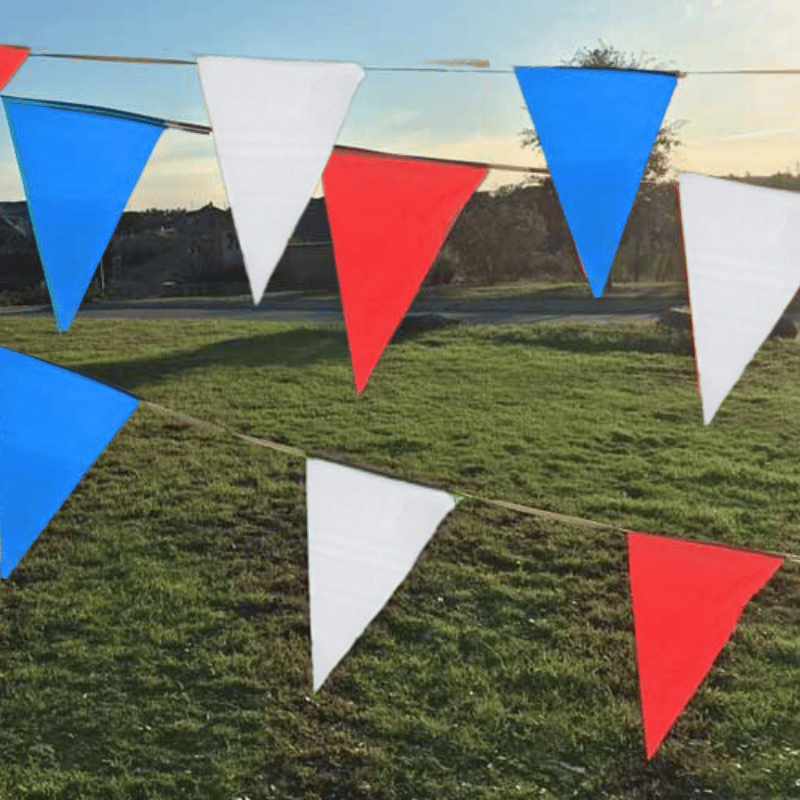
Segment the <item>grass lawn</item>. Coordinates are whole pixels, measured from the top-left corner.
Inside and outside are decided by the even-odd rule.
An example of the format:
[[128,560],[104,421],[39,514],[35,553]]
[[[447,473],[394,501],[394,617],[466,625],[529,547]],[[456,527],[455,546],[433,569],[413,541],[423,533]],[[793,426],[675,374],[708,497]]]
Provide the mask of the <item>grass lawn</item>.
[[[406,582],[316,696],[311,696],[305,538],[304,462],[180,423],[141,407],[99,459],[0,590],[0,798],[120,798],[478,799],[534,798],[800,798],[800,567],[787,563],[748,608],[729,646],[653,761],[644,762],[624,536],[611,532],[553,523],[465,500],[445,521]],[[334,457],[391,471],[398,477],[649,531],[783,552],[800,552],[800,346],[787,340],[767,342],[709,428],[703,428],[691,357],[670,346],[654,324],[546,324],[445,329],[390,346],[361,399],[355,394],[343,328],[254,322],[81,320],[59,335],[52,319],[0,319],[0,344],[120,385],[143,398],[244,433],[297,445],[316,457]]]

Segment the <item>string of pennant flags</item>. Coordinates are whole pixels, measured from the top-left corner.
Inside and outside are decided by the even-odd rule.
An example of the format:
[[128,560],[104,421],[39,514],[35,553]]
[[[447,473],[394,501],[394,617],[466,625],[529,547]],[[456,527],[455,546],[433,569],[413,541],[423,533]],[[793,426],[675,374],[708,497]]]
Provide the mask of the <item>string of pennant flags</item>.
[[[257,305],[320,178],[323,182],[356,391],[360,396],[463,207],[495,165],[391,154],[340,145],[335,142],[366,69],[357,64],[198,56],[196,65],[211,127],[164,120],[118,110],[1,95],[58,330],[67,331],[132,192],[162,132],[169,127],[213,136],[254,301]],[[698,378],[705,425],[710,422],[800,286],[800,195],[697,174],[680,174],[679,193]],[[415,485],[367,470],[309,457],[297,449],[239,435],[243,439],[305,458],[313,689],[317,691],[403,581],[441,522],[466,497],[556,519],[562,514]],[[515,67],[514,72],[541,143],[550,174],[593,296],[601,297],[651,150],[681,73],[556,67]],[[791,555],[756,552],[626,530],[646,754],[651,758],[732,634],[745,607]],[[0,347],[0,516],[3,520],[0,575],[7,578],[92,465],[137,408],[140,400],[129,393],[34,358]],[[0,46],[0,90],[30,54],[29,48]],[[40,53],[36,55],[114,60],[123,58]]]
[[[201,56],[197,68],[253,299],[257,304],[321,176],[324,186],[357,392],[361,393],[460,211],[491,169],[515,167],[397,155],[337,145],[336,139],[354,95],[366,72],[358,64],[278,61]],[[170,126],[203,133],[211,127],[162,120],[117,110],[2,96],[58,328],[67,331],[113,231],[162,131]],[[515,73],[535,127],[584,272],[595,297],[601,296],[656,136],[678,80],[675,73],[634,70],[517,67]],[[705,422],[710,421],[798,288],[793,276],[791,230],[773,230],[781,216],[758,214],[751,208],[770,202],[788,213],[798,200],[788,193],[684,174],[679,181],[699,379]],[[0,87],[26,59],[27,48],[0,48]],[[708,244],[734,262],[721,271],[709,265]],[[725,228],[712,244],[707,219],[713,215]],[[720,303],[721,294],[738,286],[741,290],[732,303]],[[768,240],[780,251],[768,258],[759,245]],[[749,247],[755,260],[750,266],[741,263],[741,252]],[[759,303],[750,303],[751,291],[767,293]],[[762,271],[776,270],[776,281],[767,281]],[[397,235],[408,228],[415,230],[415,237]]]
[[[615,531],[627,537],[630,587],[646,753],[651,759],[733,633],[746,606],[785,562],[800,564],[800,555],[756,551],[626,530],[616,526],[515,503],[409,483],[374,470],[309,457],[299,448],[236,433],[241,441],[305,459],[309,603],[313,691],[319,689],[401,585],[446,516],[466,498],[556,522]],[[225,428],[135,397],[129,393],[47,362],[0,347],[0,369],[4,390],[0,396],[0,516],[3,520],[0,573],[6,579],[94,462],[140,405],[188,424],[229,434]]]
[[[41,57],[61,59],[86,60],[102,62],[165,65],[181,65],[196,66],[197,60],[155,58],[105,54],[52,53],[44,48],[35,53],[28,47],[6,45],[13,49],[27,51],[27,57]],[[513,70],[492,68],[488,59],[440,59],[427,62],[439,66],[433,67],[406,67],[368,66],[363,68],[368,71],[435,72],[473,72],[483,74],[513,74]],[[785,69],[742,69],[675,71],[677,77],[682,78],[692,75],[722,75],[745,74],[772,75],[800,75],[800,69],[787,68]]]

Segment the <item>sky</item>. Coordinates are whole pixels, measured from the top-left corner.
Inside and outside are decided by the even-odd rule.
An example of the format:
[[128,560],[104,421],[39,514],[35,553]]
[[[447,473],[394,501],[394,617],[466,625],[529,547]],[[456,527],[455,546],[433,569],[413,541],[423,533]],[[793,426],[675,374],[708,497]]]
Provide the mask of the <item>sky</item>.
[[[191,59],[202,54],[359,63],[367,69],[339,136],[338,143],[406,154],[544,167],[544,157],[520,146],[519,132],[532,124],[513,74],[373,72],[369,66],[422,66],[434,59],[477,58],[489,60],[493,68],[558,65],[580,48],[604,41],[625,52],[653,54],[664,68],[681,70],[800,69],[800,0],[482,0],[290,0],[150,0],[65,3],[61,0],[26,0],[5,6],[0,43],[31,46],[33,53],[46,51]],[[679,81],[665,120],[681,122],[682,147],[672,162],[676,169],[717,175],[797,171],[800,164],[800,76],[688,76]],[[30,57],[2,92],[7,95],[90,104],[172,119],[209,124],[195,66],[121,65]],[[229,206],[211,137],[170,130],[163,134],[129,202],[127,209]],[[20,200],[24,195],[5,116],[0,117],[0,200]],[[482,190],[519,180],[520,174],[491,171]]]

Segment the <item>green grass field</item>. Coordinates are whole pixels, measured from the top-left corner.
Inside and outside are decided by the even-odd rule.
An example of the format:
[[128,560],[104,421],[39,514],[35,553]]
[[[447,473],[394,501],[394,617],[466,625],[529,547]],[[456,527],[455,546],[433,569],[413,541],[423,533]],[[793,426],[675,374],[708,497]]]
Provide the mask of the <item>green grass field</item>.
[[[733,639],[652,762],[644,761],[624,537],[614,532],[546,522],[465,499],[446,520],[403,586],[316,696],[311,696],[303,460],[181,424],[141,407],[99,459],[0,590],[0,799],[303,798],[437,800],[441,798],[800,798],[800,567],[787,563],[748,608]],[[251,322],[78,321],[63,335],[50,319],[0,320],[0,343],[124,387],[143,398],[244,433],[297,445],[315,457],[333,457],[453,491],[498,498],[640,530],[800,554],[800,344],[784,341],[767,342],[709,428],[703,428],[692,361],[651,324],[547,324],[447,329],[390,346],[361,399],[355,394],[343,328]]]

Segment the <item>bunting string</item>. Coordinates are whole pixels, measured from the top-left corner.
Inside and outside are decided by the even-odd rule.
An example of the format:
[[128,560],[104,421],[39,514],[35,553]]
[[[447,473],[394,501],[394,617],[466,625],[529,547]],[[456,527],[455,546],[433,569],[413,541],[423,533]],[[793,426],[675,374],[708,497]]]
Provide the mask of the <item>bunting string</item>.
[[[424,156],[425,161],[456,165],[477,167],[501,171],[512,171],[547,175],[551,174],[547,168],[532,167],[526,166],[462,160]],[[336,145],[334,149],[344,153],[355,153],[385,156],[391,158],[423,158],[422,156],[404,155],[346,145]]]
[[[394,158],[424,158],[429,161],[447,164],[478,167],[503,172],[514,172],[545,176],[552,174],[548,168],[477,161],[437,158],[391,153],[366,149],[348,145],[337,145],[334,149],[344,152],[379,155]],[[115,55],[75,54],[41,52],[37,53],[29,52],[26,57],[44,57],[118,63],[177,65],[199,66],[197,61]],[[435,67],[364,67],[367,71],[472,72],[486,74],[514,74],[514,70],[488,68],[489,62],[477,59],[428,62],[435,64],[474,64],[476,69],[439,66]],[[800,74],[799,70],[740,70],[691,72],[648,70],[622,70],[674,76],[680,79],[690,74]],[[212,126],[178,120],[160,119],[157,121],[167,128],[202,135],[213,134]],[[102,109],[97,107],[72,104],[63,104],[73,109],[107,113],[127,113],[114,109]],[[642,179],[640,183],[651,184],[660,182],[652,179]],[[19,47],[15,45],[1,45],[11,47]],[[607,68],[612,72],[616,68]]]
[[[226,436],[231,436],[248,444],[269,449],[294,457],[303,459],[316,458],[299,448],[270,440],[246,435],[217,424],[203,420],[149,401],[141,400],[140,405],[162,415],[171,417],[193,427],[203,429]],[[601,530],[606,530],[626,535],[630,530],[611,524],[537,508],[522,504],[475,495],[460,490],[456,491],[446,490],[454,495],[546,520]],[[389,472],[355,462],[341,460],[324,453],[318,457],[326,461],[393,479],[398,479]],[[722,545],[731,549],[783,558],[795,564],[800,564],[800,554],[784,553],[765,550]],[[414,479],[415,484],[436,489],[442,489]]]
[[[550,174],[549,169],[537,167],[440,158],[391,153],[346,145],[337,145],[334,149],[348,152],[378,155],[394,158],[423,158],[427,161],[458,165],[480,167],[493,170],[517,172],[546,175]],[[169,128],[202,135],[210,135],[213,131],[211,126],[195,123],[163,119],[158,118],[158,122]],[[76,104],[61,104],[66,108],[108,113],[116,110]],[[655,181],[644,180],[643,183],[650,183]],[[58,105],[52,102],[47,105]]]
[[[257,305],[314,186],[323,180],[356,391],[362,391],[453,224],[490,169],[551,175],[584,273],[596,298],[602,295],[623,232],[678,79],[691,74],[800,74],[800,70],[739,70],[688,72],[635,69],[530,68],[489,70],[489,62],[476,59],[428,61],[425,67],[371,67],[370,71],[514,73],[537,133],[548,168],[394,154],[335,144],[353,96],[367,71],[357,63],[228,58],[193,54],[197,61],[39,52],[32,56],[140,64],[196,65],[254,301]],[[0,577],[7,578],[97,458],[140,404],[186,425],[304,460],[313,692],[317,692],[406,577],[443,520],[463,498],[548,521],[620,534],[627,539],[631,598],[647,760],[651,759],[730,638],[745,607],[785,562],[800,563],[799,555],[640,533],[612,524],[502,500],[397,479],[387,472],[351,462],[347,453],[321,461],[297,447],[247,435],[139,398],[37,359],[0,347],[0,367],[8,379],[0,410],[2,438],[8,446],[0,474],[4,537],[0,551]],[[210,127],[92,106],[2,96],[58,329],[68,331],[95,267],[164,128],[209,135]],[[680,175],[682,216],[697,377],[707,425],[797,287],[796,240],[787,234],[800,214],[800,199],[771,189],[748,187],[703,175]],[[0,47],[0,89],[30,54],[30,47]],[[416,228],[416,236],[398,243],[397,230]],[[727,265],[728,286],[719,286],[719,264]],[[74,203],[53,204],[75,188]],[[738,352],[718,347],[735,339]],[[717,311],[728,307],[733,324]],[[76,211],[85,223],[75,230]]]
[[[213,130],[208,126],[197,123],[162,119],[115,109],[82,104],[43,100],[35,100],[33,104],[50,108],[99,114],[107,116],[121,115],[125,118],[135,118],[147,123],[160,125],[171,128],[207,136]],[[30,102],[25,99],[3,94],[0,97],[21,102]]]
[[[514,69],[490,68],[487,60],[477,59],[450,60],[433,61],[432,64],[463,63],[464,67],[440,66],[421,67],[399,66],[365,66],[365,70],[373,72],[422,72],[441,73],[514,74]],[[197,66],[197,60],[142,57],[118,55],[67,53],[53,53],[42,51],[29,53],[29,58],[39,57],[117,63]],[[787,68],[785,69],[738,69],[716,70],[665,70],[661,72],[673,75],[681,79],[691,75],[734,75],[739,74],[762,75],[800,75],[800,68]]]
[[[449,159],[434,157],[392,153],[346,145],[336,145],[334,149],[338,151],[385,156],[391,158],[401,158],[422,159],[438,163],[478,167],[492,170],[536,174],[546,176],[551,174],[547,168],[519,165],[512,165],[489,162]],[[164,127],[207,136],[213,132],[212,127],[203,124],[163,119],[158,119]],[[68,105],[78,110],[112,111],[115,109],[100,109],[96,107],[71,104]],[[643,179],[640,183],[659,183],[651,179]]]
[[[361,393],[456,219],[491,170],[551,175],[584,273],[596,298],[602,295],[619,243],[678,79],[691,75],[798,75],[800,69],[685,72],[621,68],[494,68],[479,58],[430,61],[419,67],[368,67],[369,71],[516,74],[548,168],[393,154],[335,143],[365,69],[356,63],[230,58],[192,54],[197,60],[40,52],[0,46],[0,87],[5,85],[27,56],[107,62],[196,66],[211,127],[91,106],[2,96],[57,326],[68,331],[96,266],[164,127],[213,136],[253,297],[257,305],[315,185],[324,185],[356,392]],[[318,459],[293,446],[245,434],[136,397],[47,362],[0,347],[0,370],[8,378],[0,409],[1,435],[9,446],[0,471],[0,500],[4,529],[0,577],[7,578],[96,459],[140,404],[186,425],[305,460],[309,601],[314,692],[320,687],[401,584],[442,521],[463,498],[556,523],[612,532],[626,537],[647,759],[652,757],[730,637],[746,605],[786,561],[800,565],[800,555],[634,532],[618,525],[397,478],[386,471],[358,464],[346,454]],[[698,382],[707,425],[797,288],[795,223],[800,213],[799,196],[684,172],[680,177],[682,218]],[[729,285],[719,286],[719,264],[724,264]],[[412,228],[416,235],[397,241],[402,228]],[[54,204],[74,190],[73,203]],[[729,320],[717,307],[730,308]]]

